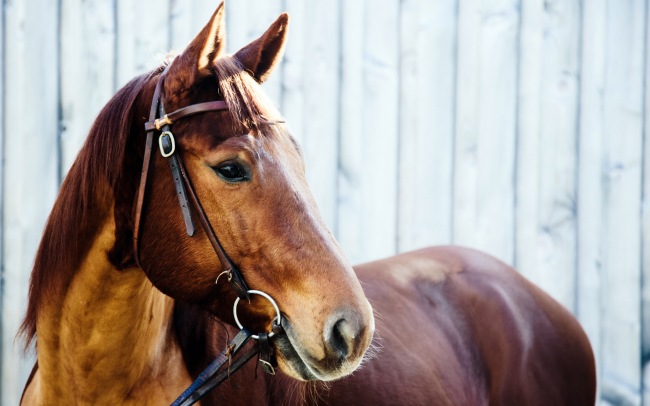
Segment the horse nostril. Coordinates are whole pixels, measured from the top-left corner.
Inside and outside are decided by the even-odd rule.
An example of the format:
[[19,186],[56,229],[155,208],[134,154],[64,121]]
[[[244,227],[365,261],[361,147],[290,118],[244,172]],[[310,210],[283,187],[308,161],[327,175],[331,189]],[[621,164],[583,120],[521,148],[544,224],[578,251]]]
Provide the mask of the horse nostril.
[[350,353],[353,352],[355,343],[358,333],[356,326],[357,323],[351,322],[344,318],[333,318],[336,320],[331,324],[331,327],[325,329],[325,344],[328,351],[332,355],[334,355],[341,361],[347,358]]

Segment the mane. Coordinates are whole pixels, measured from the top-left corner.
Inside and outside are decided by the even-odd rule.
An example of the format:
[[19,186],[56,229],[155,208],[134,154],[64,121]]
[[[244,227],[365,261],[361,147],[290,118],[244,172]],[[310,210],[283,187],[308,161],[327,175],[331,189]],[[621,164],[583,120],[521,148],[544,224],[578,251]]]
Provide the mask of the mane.
[[[151,72],[137,77],[127,84],[109,101],[96,118],[85,142],[64,181],[49,217],[36,255],[30,281],[27,311],[18,335],[24,339],[26,351],[36,338],[36,320],[42,305],[60,297],[67,288],[90,248],[96,234],[108,216],[114,215],[116,222],[116,244],[109,253],[109,259],[119,270],[132,263],[131,251],[132,231],[132,205],[137,185],[141,155],[126,153],[128,148],[143,148],[130,142],[130,137],[143,131],[134,124],[142,124],[140,118],[136,118],[137,103],[143,95],[143,91],[152,78],[162,72],[164,65]],[[279,126],[268,126],[275,121],[282,120],[275,106],[261,89],[260,85],[244,70],[239,62],[233,56],[223,56],[214,62],[213,71],[219,86],[219,92],[228,105],[234,121],[243,125],[247,130],[258,134],[278,131]]]
[[247,129],[256,132],[260,131],[262,126],[283,120],[275,105],[261,88],[252,75],[245,71],[238,60],[231,56],[224,56],[217,59],[212,67],[218,82],[219,92],[227,104],[235,122],[243,124]]
[[135,78],[121,89],[106,105],[99,113],[79,154],[62,184],[57,198],[48,219],[36,256],[31,276],[27,311],[19,332],[25,342],[25,349],[29,348],[36,335],[36,319],[42,304],[57,298],[68,286],[76,270],[87,253],[95,236],[106,217],[111,214],[112,190],[117,183],[124,160],[127,141],[134,118],[136,100],[154,72]]

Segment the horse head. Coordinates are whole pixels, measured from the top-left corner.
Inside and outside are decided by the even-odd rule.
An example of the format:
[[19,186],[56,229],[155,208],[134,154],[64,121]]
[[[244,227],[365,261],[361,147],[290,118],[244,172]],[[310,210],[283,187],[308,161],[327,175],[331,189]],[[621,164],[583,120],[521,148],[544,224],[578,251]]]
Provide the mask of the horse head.
[[[357,368],[373,336],[374,324],[372,309],[351,266],[320,215],[307,183],[302,154],[279,113],[267,99],[260,85],[269,75],[280,59],[284,48],[289,16],[282,14],[262,36],[232,55],[225,55],[224,7],[222,3],[208,23],[180,55],[171,61],[164,75],[163,99],[167,112],[209,101],[224,100],[228,109],[188,116],[172,126],[176,154],[180,155],[205,215],[229,259],[237,265],[250,288],[263,291],[275,299],[282,313],[282,326],[287,334],[280,334],[275,342],[278,365],[287,374],[301,380],[332,380],[350,373]],[[137,253],[141,265],[154,286],[176,300],[200,304],[221,319],[233,325],[232,306],[235,296],[224,277],[215,282],[222,269],[205,231],[199,227],[193,237],[187,234],[168,163],[155,146],[142,214]],[[269,331],[276,312],[269,302],[257,296],[251,296],[251,302],[239,305],[239,317],[252,331]],[[148,115],[155,86],[161,78],[161,74],[152,74],[135,106],[138,110],[129,143],[134,151],[142,152],[144,118]]]

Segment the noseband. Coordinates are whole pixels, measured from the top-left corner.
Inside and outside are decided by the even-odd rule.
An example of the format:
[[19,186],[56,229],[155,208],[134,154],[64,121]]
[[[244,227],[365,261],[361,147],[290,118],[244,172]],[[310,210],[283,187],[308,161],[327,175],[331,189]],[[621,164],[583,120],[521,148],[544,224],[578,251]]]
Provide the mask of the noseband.
[[[241,330],[222,352],[176,400],[172,406],[192,405],[209,391],[224,381],[255,355],[259,353],[259,360],[265,372],[275,374],[271,363],[272,351],[269,340],[277,331],[281,331],[281,316],[275,301],[268,295],[262,292],[249,289],[240,271],[228,257],[218,239],[204,211],[189,177],[180,154],[176,153],[176,142],[170,127],[180,119],[204,112],[225,111],[229,109],[225,101],[214,101],[195,104],[176,110],[169,114],[165,113],[164,79],[171,62],[162,73],[156,85],[150,110],[149,119],[145,124],[146,138],[141,178],[136,201],[133,240],[134,257],[138,266],[142,268],[139,252],[139,241],[143,207],[153,147],[154,134],[159,133],[158,143],[161,155],[168,160],[187,233],[191,238],[195,232],[192,216],[192,207],[196,211],[199,221],[215,252],[223,271],[219,275],[226,274],[230,285],[238,297],[233,307],[234,317]],[[273,332],[254,335],[240,324],[236,314],[237,304],[241,298],[250,301],[250,293],[261,295],[271,302],[276,312]],[[219,372],[220,368],[236,354],[252,337],[259,341],[259,346],[251,348],[231,363],[226,369]]]

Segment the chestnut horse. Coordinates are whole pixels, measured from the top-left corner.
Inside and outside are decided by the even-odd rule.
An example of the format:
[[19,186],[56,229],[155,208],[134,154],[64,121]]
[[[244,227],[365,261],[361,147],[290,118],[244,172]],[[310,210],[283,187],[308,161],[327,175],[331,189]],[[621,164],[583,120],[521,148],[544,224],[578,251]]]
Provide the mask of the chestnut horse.
[[[560,305],[505,264],[482,253],[458,247],[429,248],[352,268],[321,218],[307,184],[300,150],[260,87],[282,55],[289,17],[281,15],[261,37],[231,56],[224,54],[223,3],[202,31],[164,72],[163,106],[169,111],[222,99],[228,109],[192,115],[174,123],[175,154],[181,157],[207,218],[225,252],[251,288],[264,291],[280,305],[282,330],[272,342],[279,372],[275,375],[257,374],[257,362],[252,361],[200,402],[210,404],[454,405],[593,405],[595,401],[595,366],[589,342],[575,319]],[[35,338],[38,360],[23,396],[22,404],[170,404],[237,333],[231,307],[237,296],[225,279],[214,281],[223,270],[204,228],[188,236],[168,163],[155,143],[140,215],[136,216],[142,165],[145,160],[145,124],[164,67],[130,81],[102,110],[64,183],[47,224],[32,271],[28,309],[22,330],[28,346]],[[239,305],[239,318],[254,332],[268,331],[276,313],[267,300],[253,295],[250,303]],[[139,225],[138,242],[134,250],[135,230]]]

